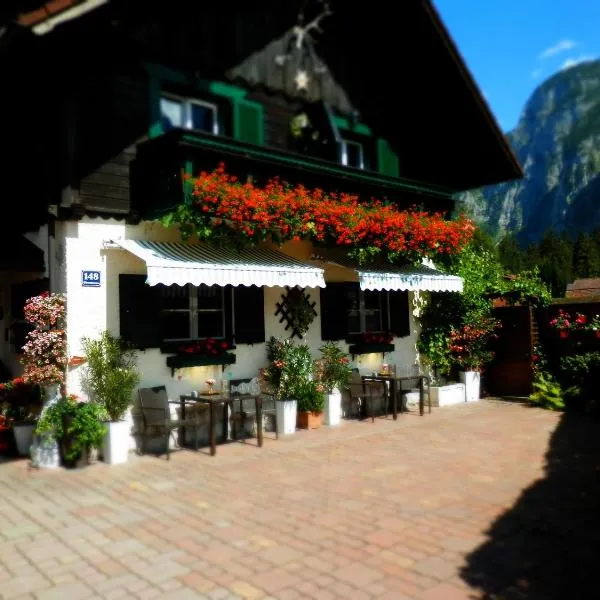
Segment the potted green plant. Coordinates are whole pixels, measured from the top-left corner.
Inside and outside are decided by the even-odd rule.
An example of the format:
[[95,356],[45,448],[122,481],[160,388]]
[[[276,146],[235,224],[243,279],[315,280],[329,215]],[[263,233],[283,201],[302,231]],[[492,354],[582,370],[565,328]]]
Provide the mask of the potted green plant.
[[321,356],[315,363],[315,375],[316,379],[323,387],[326,393],[323,417],[324,423],[329,426],[334,426],[339,425],[341,418],[341,392],[348,388],[352,370],[348,356],[335,342],[327,342],[319,348]]
[[297,426],[301,429],[315,429],[320,427],[322,423],[323,410],[325,405],[324,392],[324,388],[321,384],[314,380],[308,380],[299,386],[297,392],[298,401],[297,410]]
[[0,394],[2,394],[7,408],[6,417],[12,428],[17,455],[22,456],[29,455],[33,440],[34,429],[42,408],[42,395],[40,386],[28,383],[19,377],[0,385]]
[[101,421],[105,416],[103,408],[99,404],[79,402],[76,395],[61,396],[54,402],[46,407],[36,427],[36,434],[44,438],[55,438],[59,445],[61,461],[65,467],[70,468],[76,467],[80,460],[87,455],[92,448],[98,448],[102,442],[107,428]]
[[130,444],[130,427],[125,418],[129,409],[133,403],[133,393],[140,380],[136,365],[136,352],[127,346],[124,341],[105,330],[98,339],[82,338],[82,345],[87,362],[83,377],[84,388],[94,402],[99,403],[104,409],[108,418],[107,429],[102,448],[103,460],[109,464],[119,464],[127,461]]
[[267,343],[267,357],[270,363],[268,368],[264,370],[263,377],[276,401],[276,417],[278,434],[283,435],[293,434],[296,428],[297,420],[297,407],[298,395],[304,385],[312,378],[312,360],[308,346],[304,344],[296,346],[291,339],[280,340],[272,336]]
[[499,322],[492,318],[481,318],[477,324],[465,324],[460,329],[452,328],[450,335],[450,349],[455,364],[460,370],[459,374],[461,382],[465,384],[465,402],[471,402],[480,400],[480,373],[484,366],[491,361],[494,355],[489,348],[489,343],[495,336],[495,331],[499,326]]

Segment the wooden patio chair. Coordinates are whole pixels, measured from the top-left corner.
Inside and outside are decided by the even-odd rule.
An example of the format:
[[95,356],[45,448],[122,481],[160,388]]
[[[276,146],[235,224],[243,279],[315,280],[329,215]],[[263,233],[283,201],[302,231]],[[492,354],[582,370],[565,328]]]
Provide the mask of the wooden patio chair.
[[270,414],[274,420],[275,430],[277,433],[276,412],[276,407],[274,399],[262,389],[258,378],[244,378],[240,379],[229,380],[229,394],[232,399],[232,416],[233,424],[232,429],[233,437],[236,438],[237,423],[240,421],[242,432],[245,432],[245,423],[247,418],[256,418],[256,413],[255,404],[253,398],[257,393],[261,395],[263,399],[262,409],[263,417]]
[[[165,444],[165,451],[168,461],[170,457],[170,448],[169,439],[174,431],[183,427],[194,430],[195,449],[198,450],[198,444],[200,421],[199,417],[201,409],[206,407],[193,403],[193,415],[184,419],[171,419],[170,404],[180,404],[180,402],[169,402],[165,386],[158,386],[150,388],[139,388],[138,393],[142,425],[142,435],[141,453],[145,453],[148,439],[162,437]],[[173,439],[177,445],[177,438]]]
[[350,392],[351,402],[358,404],[359,414],[362,413],[362,418],[366,417],[367,406],[373,423],[374,421],[374,403],[377,402],[381,403],[386,396],[385,382],[381,381],[374,381],[364,380],[357,374],[353,374],[350,381]]

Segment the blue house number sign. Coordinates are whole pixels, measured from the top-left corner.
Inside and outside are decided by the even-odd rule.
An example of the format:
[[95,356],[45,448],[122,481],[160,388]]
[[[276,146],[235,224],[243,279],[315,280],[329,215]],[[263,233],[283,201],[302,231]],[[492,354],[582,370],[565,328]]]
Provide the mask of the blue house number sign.
[[81,283],[83,287],[100,287],[101,283],[101,275],[100,271],[91,271],[83,270],[81,276]]

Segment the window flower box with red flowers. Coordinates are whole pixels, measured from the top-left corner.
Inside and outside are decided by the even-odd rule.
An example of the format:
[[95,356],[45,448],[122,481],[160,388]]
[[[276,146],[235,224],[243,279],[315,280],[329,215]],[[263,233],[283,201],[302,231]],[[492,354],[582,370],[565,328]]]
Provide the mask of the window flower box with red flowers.
[[353,356],[356,355],[374,353],[383,353],[392,352],[396,349],[392,342],[393,338],[393,334],[389,332],[376,332],[368,331],[349,341],[355,342],[349,346],[349,351]]
[[223,366],[236,363],[236,355],[227,351],[236,347],[233,344],[223,339],[207,338],[208,339],[181,342],[171,342],[163,344],[161,348],[161,352],[166,353],[176,353],[175,355],[167,357],[166,361],[167,365],[171,370],[173,375],[176,369],[198,366],[220,365]]
[[419,265],[424,257],[434,259],[457,254],[469,243],[475,227],[469,219],[461,217],[456,220],[448,220],[441,214],[414,209],[400,210],[388,201],[359,199],[356,195],[328,193],[320,189],[309,189],[301,185],[292,186],[276,178],[263,185],[238,181],[234,176],[227,174],[222,163],[215,171],[186,179],[187,199],[173,211],[162,217],[162,223],[168,227],[179,225],[184,238],[196,233],[198,239],[240,246],[253,246],[266,242],[284,243],[289,241],[308,240],[314,243],[338,246],[346,249],[349,255],[361,262],[366,257],[376,256],[391,263],[412,262]]

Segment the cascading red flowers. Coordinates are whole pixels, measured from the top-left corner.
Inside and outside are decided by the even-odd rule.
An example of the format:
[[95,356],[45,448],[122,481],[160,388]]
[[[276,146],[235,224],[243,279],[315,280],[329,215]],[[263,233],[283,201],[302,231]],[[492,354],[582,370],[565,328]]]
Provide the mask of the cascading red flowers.
[[446,221],[441,214],[430,214],[420,210],[401,211],[393,205],[376,200],[361,203],[356,195],[327,193],[319,189],[310,190],[301,185],[293,187],[275,178],[262,187],[240,182],[220,165],[213,173],[202,172],[198,178],[188,178],[190,200],[162,219],[165,225],[180,224],[183,236],[195,233],[201,239],[229,239],[240,236],[243,243],[252,245],[272,239],[280,243],[302,239],[346,247],[350,254],[360,258],[362,250],[370,254],[380,254],[392,263],[400,259],[418,262],[424,257],[431,258],[458,253],[468,244],[474,230],[474,224],[464,216],[455,221]]

